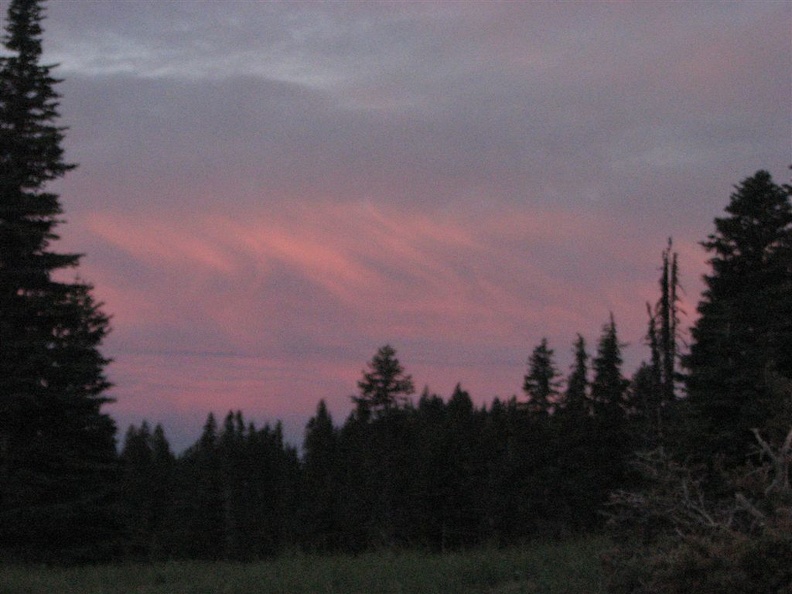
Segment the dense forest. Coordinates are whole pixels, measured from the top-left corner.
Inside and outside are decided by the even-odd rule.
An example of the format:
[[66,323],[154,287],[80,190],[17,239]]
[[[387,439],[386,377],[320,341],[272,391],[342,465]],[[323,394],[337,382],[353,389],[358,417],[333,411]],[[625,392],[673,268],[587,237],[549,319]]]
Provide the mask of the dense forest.
[[412,546],[440,550],[490,543],[507,544],[535,536],[593,529],[601,524],[598,509],[612,489],[626,485],[628,474],[625,464],[630,451],[643,437],[643,411],[629,409],[628,382],[622,378],[615,327],[611,321],[606,326],[593,364],[594,382],[587,381],[587,355],[582,339],[577,346],[578,363],[571,373],[570,389],[561,394],[551,351],[544,341],[534,352],[526,382],[526,399],[497,400],[479,409],[460,385],[447,400],[425,391],[415,402],[407,399],[414,386],[389,345],[378,349],[360,383],[355,410],[340,427],[335,425],[323,401],[307,426],[301,454],[284,442],[280,426],[259,428],[246,424],[241,412],[229,412],[221,424],[210,413],[199,441],[178,458],[171,454],[162,427],[133,427],[128,430],[121,454],[123,473],[121,492],[128,514],[133,554],[211,558],[243,558],[271,554],[296,546],[312,550],[361,551],[371,547]]
[[[61,211],[58,198],[45,187],[74,168],[62,159],[63,128],[56,125],[58,100],[49,66],[40,65],[42,4],[36,0],[11,1],[0,71],[0,547],[1,559],[72,562],[118,559],[255,559],[289,550],[358,552],[381,547],[410,547],[440,551],[484,545],[503,545],[605,529],[639,537],[639,544],[623,547],[608,561],[617,577],[613,591],[634,591],[648,567],[662,577],[670,557],[657,558],[660,549],[685,559],[693,538],[707,553],[692,565],[713,558],[776,560],[792,554],[790,464],[792,451],[792,189],[760,170],[736,185],[726,209],[702,244],[711,258],[689,346],[680,342],[679,263],[671,241],[661,250],[656,302],[647,304],[646,360],[631,377],[625,377],[615,315],[606,320],[593,348],[579,335],[569,343],[575,360],[568,371],[557,368],[554,348],[543,338],[528,355],[521,396],[477,406],[461,384],[449,395],[417,394],[392,345],[379,347],[359,379],[349,418],[336,423],[322,400],[308,423],[301,448],[285,442],[280,424],[257,427],[233,410],[220,420],[210,413],[196,444],[175,456],[161,425],[130,426],[118,448],[115,424],[102,410],[108,385],[100,345],[110,326],[88,283],[63,281],[58,273],[78,266],[80,255],[50,252]],[[770,572],[773,588],[791,576],[781,565]]]

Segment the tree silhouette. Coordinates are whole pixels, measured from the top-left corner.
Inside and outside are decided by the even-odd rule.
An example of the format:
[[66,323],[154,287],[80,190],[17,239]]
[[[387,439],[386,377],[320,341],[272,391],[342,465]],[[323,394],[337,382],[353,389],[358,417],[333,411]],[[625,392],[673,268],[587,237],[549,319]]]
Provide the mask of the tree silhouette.
[[357,383],[360,394],[352,397],[361,416],[367,418],[371,415],[378,416],[384,416],[405,402],[407,397],[415,391],[411,376],[405,374],[402,366],[397,358],[395,349],[388,344],[380,348],[368,364],[368,371],[363,371],[363,379]]
[[47,183],[60,178],[75,166],[63,161],[63,128],[56,125],[59,105],[50,66],[41,64],[43,11],[39,0],[11,0],[3,43],[8,54],[0,58],[0,545],[9,555],[27,558],[73,560],[91,559],[111,554],[118,530],[110,508],[117,471],[114,423],[100,408],[111,400],[103,394],[110,385],[103,372],[108,360],[97,350],[109,329],[108,318],[91,296],[91,286],[78,281],[62,283],[54,274],[78,266],[80,255],[55,253],[49,249],[61,212],[58,195],[46,190]]
[[702,244],[711,255],[711,274],[704,277],[706,289],[698,306],[700,316],[692,329],[693,343],[684,363],[689,371],[687,382],[692,419],[691,448],[704,456],[717,452],[738,463],[753,440],[751,428],[762,428],[771,419],[779,403],[766,383],[767,372],[774,372],[787,378],[792,377],[792,207],[789,188],[776,185],[767,171],[759,171],[736,186],[726,210],[728,216],[715,219],[715,231]]
[[549,348],[547,339],[543,338],[538,346],[534,349],[528,362],[528,372],[524,379],[523,390],[528,398],[527,409],[531,414],[546,415],[550,414],[556,406],[556,399],[559,394],[560,383],[558,379],[559,375],[553,359],[554,354],[553,350]]

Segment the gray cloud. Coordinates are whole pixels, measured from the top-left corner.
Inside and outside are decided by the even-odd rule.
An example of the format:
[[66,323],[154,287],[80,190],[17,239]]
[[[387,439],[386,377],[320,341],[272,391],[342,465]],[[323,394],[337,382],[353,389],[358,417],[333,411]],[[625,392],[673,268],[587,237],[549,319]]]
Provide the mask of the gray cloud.
[[[620,308],[628,341],[640,344],[645,300],[653,294],[658,256],[670,234],[678,241],[693,301],[704,257],[696,247],[726,203],[733,184],[762,167],[784,180],[792,152],[789,136],[789,30],[792,8],[787,2],[606,3],[338,3],[74,0],[49,3],[45,39],[48,58],[60,63],[63,123],[69,126],[66,154],[82,166],[58,184],[70,224],[62,230],[66,246],[86,253],[86,271],[117,316],[112,347],[172,351],[199,344],[209,351],[280,357],[282,361],[342,362],[355,373],[380,339],[406,346],[418,363],[435,360],[438,377],[458,372],[452,361],[511,361],[518,379],[524,356],[543,333],[570,342],[577,331],[595,334],[610,308]],[[160,241],[178,246],[178,257],[152,256],[144,248]],[[327,386],[338,386],[338,370],[322,372]],[[127,385],[142,385],[130,365],[125,367]],[[494,363],[474,381],[505,372]],[[271,319],[244,325],[245,314]]]

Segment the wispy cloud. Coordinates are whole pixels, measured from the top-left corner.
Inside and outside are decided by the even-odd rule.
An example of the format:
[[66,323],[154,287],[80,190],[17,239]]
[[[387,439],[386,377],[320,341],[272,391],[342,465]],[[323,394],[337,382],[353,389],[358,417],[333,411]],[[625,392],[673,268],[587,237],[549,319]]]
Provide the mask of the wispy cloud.
[[735,182],[763,167],[784,178],[792,149],[789,142],[790,3],[460,3],[436,2],[363,3],[225,2],[103,2],[72,0],[48,4],[45,38],[48,58],[59,63],[67,157],[82,165],[58,184],[70,224],[62,229],[64,248],[86,254],[82,270],[115,318],[107,348],[116,359],[118,412],[173,411],[237,402],[274,417],[300,410],[309,415],[320,396],[345,401],[359,371],[378,345],[392,341],[423,383],[469,382],[480,400],[517,392],[527,353],[544,335],[564,358],[577,331],[594,340],[609,311],[614,311],[623,339],[633,344],[631,360],[640,359],[646,300],[655,299],[658,259],[669,235],[676,239],[692,316],[706,257],[696,242],[706,236]]

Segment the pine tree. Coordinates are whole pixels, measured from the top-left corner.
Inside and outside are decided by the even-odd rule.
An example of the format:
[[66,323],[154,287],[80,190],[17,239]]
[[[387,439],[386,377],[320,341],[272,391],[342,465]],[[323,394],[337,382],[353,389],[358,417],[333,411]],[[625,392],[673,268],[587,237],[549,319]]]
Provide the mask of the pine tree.
[[182,541],[179,546],[183,554],[192,558],[205,559],[217,559],[222,557],[225,552],[226,518],[224,514],[224,471],[220,448],[220,435],[216,418],[210,411],[205,422],[199,441],[188,449],[180,462],[181,469],[181,496],[180,509],[182,529]]
[[759,171],[736,186],[726,210],[728,216],[715,219],[715,231],[702,244],[711,255],[711,274],[704,277],[706,288],[698,307],[700,316],[692,330],[691,352],[683,361],[689,371],[687,385],[692,416],[691,447],[696,454],[706,457],[718,452],[736,463],[742,461],[753,439],[750,429],[764,427],[773,415],[778,403],[765,382],[768,371],[788,378],[792,377],[792,210],[790,187],[776,185],[767,171]]
[[557,516],[565,521],[568,527],[575,529],[591,529],[598,523],[601,498],[593,495],[602,491],[600,487],[602,480],[600,469],[603,461],[595,444],[599,441],[598,420],[594,416],[594,407],[590,394],[589,369],[585,338],[579,333],[573,347],[574,360],[567,378],[566,387],[558,414],[553,449],[558,472],[554,494]]
[[566,415],[578,418],[589,416],[592,412],[591,402],[589,397],[588,364],[589,356],[586,350],[585,338],[579,333],[573,347],[574,362],[566,383],[566,387],[560,407],[565,411]]
[[64,162],[62,144],[64,129],[54,124],[58,117],[58,97],[50,66],[41,65],[43,13],[40,0],[11,0],[3,43],[8,54],[0,57],[0,547],[10,555],[32,558],[86,559],[108,554],[116,532],[109,506],[117,470],[114,423],[100,408],[111,400],[103,394],[110,385],[103,372],[108,361],[97,350],[109,328],[109,321],[91,295],[92,286],[79,282],[61,282],[54,274],[79,265],[79,255],[55,253],[49,250],[61,212],[58,195],[46,190],[46,184],[61,177],[75,166]]
[[543,338],[540,343],[533,351],[528,363],[528,374],[524,377],[523,390],[528,398],[527,409],[532,415],[548,415],[554,410],[559,392],[560,384],[558,380],[559,375],[553,359],[554,351],[549,348],[547,339]]
[[360,531],[366,533],[367,544],[377,543],[382,546],[392,546],[397,536],[398,506],[405,477],[400,468],[406,451],[404,447],[409,429],[407,397],[414,392],[413,382],[397,358],[395,349],[388,344],[380,348],[368,364],[368,371],[364,371],[362,380],[358,381],[359,396],[352,397],[357,406],[354,414],[345,425],[341,434],[342,449],[347,446],[351,449],[342,455],[358,457],[358,467],[354,481],[361,488],[358,492],[365,501],[370,513],[365,527]]
[[361,416],[367,417],[371,414],[385,416],[405,401],[407,397],[415,391],[411,376],[404,374],[404,369],[397,358],[395,349],[388,344],[379,349],[368,365],[369,370],[363,372],[363,379],[358,382],[359,396],[352,396],[354,401]]
[[341,530],[339,519],[339,505],[338,434],[324,400],[320,400],[316,415],[310,419],[306,427],[303,448],[302,470],[304,490],[304,495],[302,504],[304,540],[309,547],[325,550],[337,547]]
[[618,340],[615,321],[612,313],[609,322],[604,326],[598,345],[596,356],[593,361],[594,378],[592,383],[591,392],[594,408],[594,424],[591,432],[592,466],[597,469],[595,474],[596,478],[592,483],[593,499],[601,503],[605,501],[608,493],[617,488],[623,487],[627,474],[628,459],[632,451],[628,421],[629,405],[627,401],[627,389],[629,382],[623,377],[621,369],[622,365],[621,346]]
[[591,395],[594,405],[595,413],[601,417],[608,417],[612,419],[621,419],[625,416],[626,390],[629,383],[623,376],[621,370],[622,365],[621,346],[618,340],[615,321],[612,313],[609,322],[604,326],[598,345],[597,355],[593,361],[594,377],[591,388]]
[[135,558],[151,560],[164,557],[167,539],[164,523],[169,510],[175,460],[161,425],[157,425],[152,434],[147,422],[144,421],[139,429],[133,425],[128,429],[120,456],[122,468],[121,485],[121,511],[124,519],[126,538],[126,554]]

